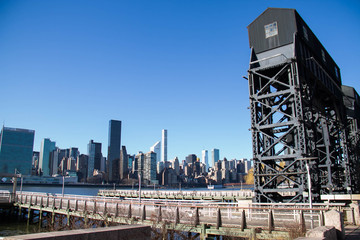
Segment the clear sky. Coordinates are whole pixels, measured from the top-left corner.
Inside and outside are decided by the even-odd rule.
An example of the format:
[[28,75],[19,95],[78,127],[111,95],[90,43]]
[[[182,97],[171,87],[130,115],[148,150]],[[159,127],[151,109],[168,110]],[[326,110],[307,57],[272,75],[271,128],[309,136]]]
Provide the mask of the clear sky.
[[60,148],[79,147],[80,153],[86,153],[89,139],[102,143],[103,154],[107,157],[108,133],[108,123],[110,119],[122,120],[122,145],[126,145],[128,153],[147,152],[155,142],[161,140],[161,129],[168,129],[168,159],[178,156],[180,160],[193,153],[201,157],[201,149],[220,149],[220,158],[252,158],[248,93],[248,82],[241,77],[247,75],[250,52],[246,27],[268,7],[295,8],[317,36],[341,69],[343,84],[353,86],[360,92],[359,66],[360,62],[360,1],[329,0],[325,1],[265,0],[260,1],[220,0],[132,0],[125,1],[95,0],[34,0],[28,1],[0,0],[0,121],[8,127],[35,129],[34,151],[39,151],[42,138],[51,138]]

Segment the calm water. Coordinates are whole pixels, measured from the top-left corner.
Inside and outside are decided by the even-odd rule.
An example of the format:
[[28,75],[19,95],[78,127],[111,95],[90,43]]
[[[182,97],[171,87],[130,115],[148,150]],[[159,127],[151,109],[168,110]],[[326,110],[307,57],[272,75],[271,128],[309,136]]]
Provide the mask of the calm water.
[[[97,195],[98,191],[101,189],[113,189],[113,186],[96,187],[98,186],[66,186],[65,184],[64,194],[83,195],[88,195],[93,196]],[[22,191],[39,192],[43,192],[55,194],[62,194],[62,186],[51,186],[45,185],[41,186],[23,185]],[[182,191],[230,191],[232,190],[237,191],[241,189],[237,187],[231,188],[233,187],[227,187],[229,188],[224,188],[209,190],[206,188],[183,188]],[[12,191],[12,185],[0,184],[0,190],[7,190]],[[253,189],[253,185],[244,185],[242,189]],[[160,191],[173,190],[175,191],[180,189],[160,189]],[[117,187],[118,190],[122,189],[127,190],[131,190],[131,188],[121,188]],[[153,188],[143,188],[143,190],[153,190]],[[17,191],[20,191],[20,185],[17,186]],[[134,189],[137,190],[137,188]]]
[[[110,187],[98,187],[78,186],[66,186],[65,184],[64,192],[65,194],[84,195],[88,195],[93,196],[97,195],[99,189],[113,189]],[[62,187],[60,186],[46,186],[48,185],[39,186],[23,185],[22,191],[39,192],[43,192],[55,194],[61,194],[62,192]],[[12,185],[6,185],[0,184],[0,190],[7,190],[12,191]],[[17,186],[17,191],[20,191],[20,186]]]

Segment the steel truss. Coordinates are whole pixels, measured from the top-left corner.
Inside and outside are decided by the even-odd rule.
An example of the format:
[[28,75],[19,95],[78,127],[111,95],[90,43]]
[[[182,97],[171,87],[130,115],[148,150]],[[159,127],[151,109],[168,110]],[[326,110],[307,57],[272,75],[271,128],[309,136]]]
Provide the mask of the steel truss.
[[[345,193],[351,191],[351,184],[345,126],[344,121],[344,111],[342,99],[337,97],[332,88],[328,88],[324,84],[329,77],[314,59],[309,58],[305,61],[300,61],[295,58],[285,60],[272,66],[261,67],[257,64],[250,63],[249,78],[252,141],[254,164],[254,179],[256,198],[256,202],[309,202],[309,195],[313,201],[319,201],[321,194],[328,194],[338,192]],[[311,191],[309,191],[309,181],[311,181]]]

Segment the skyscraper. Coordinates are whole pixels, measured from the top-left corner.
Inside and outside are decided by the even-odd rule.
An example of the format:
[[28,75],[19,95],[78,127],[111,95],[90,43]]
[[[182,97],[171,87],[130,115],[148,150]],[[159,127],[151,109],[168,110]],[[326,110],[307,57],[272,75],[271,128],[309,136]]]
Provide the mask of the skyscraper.
[[43,176],[48,176],[52,175],[52,171],[50,169],[52,165],[50,162],[50,153],[56,149],[56,142],[54,142],[47,138],[46,138],[42,140],[41,145],[39,161],[39,167],[38,169],[40,174],[41,172]]
[[150,151],[154,152],[155,154],[156,152],[156,159],[157,163],[160,162],[161,158],[161,145],[159,140],[158,142],[156,142],[151,148],[150,146]]
[[167,131],[168,130],[164,129],[162,131],[161,151],[161,161],[165,162],[166,160],[167,162]]
[[100,170],[101,166],[102,153],[101,150],[101,143],[94,142],[93,140],[90,140],[88,146],[88,177],[94,176],[93,175],[94,169]]
[[63,158],[67,158],[68,157],[67,155],[68,151],[65,149],[61,149],[57,148],[51,152],[50,157],[50,173],[51,175],[55,175],[59,173],[59,166]]
[[125,146],[122,146],[120,153],[119,171],[119,176],[120,180],[124,179],[127,176],[128,172],[128,156],[127,151]]
[[156,157],[154,152],[150,152],[145,154],[144,162],[143,175],[143,181],[148,184],[158,183],[156,181]]
[[219,159],[219,149],[212,149],[211,151],[212,153],[212,155],[211,164],[213,168],[218,161]]
[[206,150],[202,150],[202,162],[205,166],[206,170],[207,173],[209,166],[208,155],[208,151]]
[[0,134],[0,173],[14,173],[16,168],[18,172],[24,175],[28,175],[31,173],[32,165],[33,148],[35,131],[33,130],[13,128],[3,127]]
[[77,169],[75,170],[80,173],[79,176],[79,181],[84,182],[86,182],[88,167],[88,156],[84,154],[82,154],[77,157],[77,165],[76,163]]
[[108,171],[109,181],[111,182],[118,181],[119,179],[119,169],[120,159],[121,137],[121,121],[117,120],[110,120],[109,123],[108,144]]
[[175,171],[176,175],[179,175],[180,173],[180,169],[178,157],[174,157],[176,158],[172,161],[172,167]]

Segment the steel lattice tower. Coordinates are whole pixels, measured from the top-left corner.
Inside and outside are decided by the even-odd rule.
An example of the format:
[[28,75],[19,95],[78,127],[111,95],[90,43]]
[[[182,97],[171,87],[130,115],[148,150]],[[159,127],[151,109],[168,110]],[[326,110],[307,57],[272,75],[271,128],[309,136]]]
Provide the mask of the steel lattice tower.
[[256,201],[261,202],[309,202],[309,194],[314,201],[320,201],[320,194],[347,193],[352,191],[346,124],[346,115],[341,86],[340,70],[336,64],[306,24],[294,9],[283,9],[269,8],[248,26],[251,51],[251,56],[248,74],[251,116],[251,123]]

